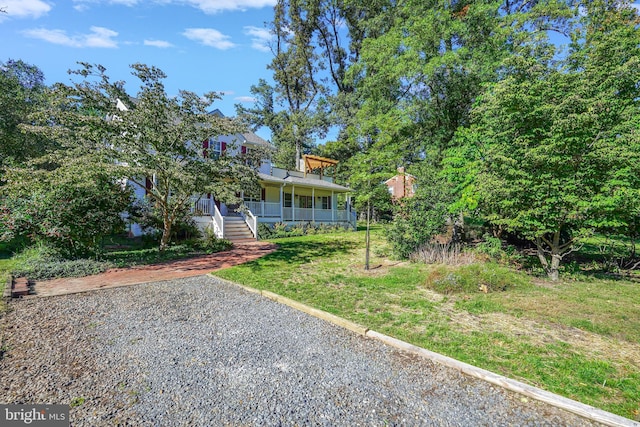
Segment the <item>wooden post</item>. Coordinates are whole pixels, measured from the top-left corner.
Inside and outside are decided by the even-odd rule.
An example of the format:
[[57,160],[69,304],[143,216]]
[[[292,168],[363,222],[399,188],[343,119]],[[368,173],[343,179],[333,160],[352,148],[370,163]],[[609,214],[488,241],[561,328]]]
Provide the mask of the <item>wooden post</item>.
[[368,200],[367,205],[367,216],[366,237],[366,244],[365,265],[365,270],[369,270],[370,247],[370,200]]

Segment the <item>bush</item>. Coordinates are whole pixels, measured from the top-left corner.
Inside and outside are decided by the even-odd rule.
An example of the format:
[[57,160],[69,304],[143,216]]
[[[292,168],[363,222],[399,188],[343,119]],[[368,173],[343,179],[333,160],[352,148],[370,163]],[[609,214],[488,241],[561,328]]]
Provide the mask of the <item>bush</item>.
[[410,260],[421,262],[428,264],[436,264],[455,265],[470,264],[476,262],[476,257],[470,251],[465,251],[463,245],[458,243],[447,243],[443,244],[437,243],[432,243],[424,245],[410,256]]
[[272,224],[262,223],[258,223],[258,234],[261,239],[267,239],[293,237],[306,235],[334,233],[347,231],[346,227],[339,224],[315,224],[311,223],[291,225],[287,225],[283,223],[276,223]]
[[518,263],[522,261],[521,257],[515,247],[511,245],[504,245],[502,240],[500,238],[494,237],[486,233],[483,237],[483,241],[476,246],[475,250],[479,253],[487,256],[492,260],[501,263]]
[[62,277],[81,277],[100,273],[105,271],[113,265],[108,262],[89,259],[65,260],[56,248],[41,243],[28,248],[15,257],[16,262],[16,266],[11,273],[17,277],[27,277],[33,280],[44,280]]
[[232,242],[226,239],[222,239],[217,237],[214,232],[211,228],[206,228],[203,237],[200,239],[198,239],[198,246],[203,250],[208,253],[213,253],[220,252],[228,250],[233,246]]
[[[162,215],[160,210],[148,199],[134,201],[129,207],[129,218],[134,222],[139,224],[145,232],[155,241],[159,244],[164,226]],[[183,208],[179,211],[171,229],[171,241],[188,239],[200,236],[200,232],[191,215],[189,206],[183,206]]]
[[531,283],[529,278],[523,274],[495,263],[477,263],[459,267],[455,270],[445,266],[438,267],[432,271],[427,281],[427,286],[438,292],[444,294],[485,292],[484,293],[505,291],[516,287],[525,286]]
[[77,260],[62,260],[43,262],[35,264],[23,265],[21,269],[14,270],[13,275],[17,277],[27,277],[33,280],[45,280],[64,277],[82,277],[102,273],[112,266],[109,262],[101,261],[90,259],[79,259]]

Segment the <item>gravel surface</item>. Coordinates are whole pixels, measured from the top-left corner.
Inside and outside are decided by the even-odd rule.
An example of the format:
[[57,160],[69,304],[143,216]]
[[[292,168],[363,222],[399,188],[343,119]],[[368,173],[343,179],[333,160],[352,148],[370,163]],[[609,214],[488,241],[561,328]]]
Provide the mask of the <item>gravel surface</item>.
[[3,348],[9,349],[0,362],[0,403],[72,403],[71,418],[73,426],[131,425],[135,426],[304,425],[349,426],[419,425],[450,426],[584,426],[597,425],[555,408],[509,392],[358,335],[207,276],[56,297],[26,299],[10,303],[10,312],[2,318]]

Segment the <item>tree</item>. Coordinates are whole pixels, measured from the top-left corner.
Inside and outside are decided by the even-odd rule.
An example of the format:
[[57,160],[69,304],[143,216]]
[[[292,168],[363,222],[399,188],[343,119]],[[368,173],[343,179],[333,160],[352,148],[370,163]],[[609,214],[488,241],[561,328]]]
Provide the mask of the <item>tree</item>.
[[[474,124],[469,131],[474,137],[480,164],[474,184],[480,209],[493,224],[518,233],[535,243],[541,264],[552,280],[558,280],[561,260],[574,249],[580,238],[596,229],[622,225],[630,216],[620,214],[620,198],[637,197],[639,189],[640,141],[638,137],[640,90],[637,83],[640,79],[640,37],[637,12],[624,3],[587,2],[583,6],[584,14],[573,32],[570,53],[563,61],[556,60],[554,45],[541,41],[505,62],[506,77],[488,88],[474,108]],[[630,211],[639,212],[635,203]]]
[[131,203],[131,191],[126,189],[114,177],[113,164],[107,163],[89,162],[86,157],[78,158],[72,156],[60,160],[52,159],[45,164],[37,163],[8,169],[0,198],[0,240],[8,241],[23,238],[29,241],[45,242],[60,250],[63,255],[70,257],[98,252],[102,236],[124,231],[124,222],[121,215]]
[[23,162],[29,159],[43,154],[52,142],[45,139],[35,137],[23,128],[29,124],[29,116],[42,106],[47,88],[44,84],[44,75],[37,67],[26,63],[20,60],[10,60],[0,64],[0,104],[0,167],[7,165]]
[[408,258],[423,246],[431,242],[435,236],[446,231],[447,221],[451,214],[450,207],[454,199],[454,193],[451,185],[438,166],[425,161],[414,167],[411,171],[416,178],[416,190],[413,197],[399,200],[395,206],[393,219],[386,231],[387,239],[391,245],[395,254],[402,258]]
[[[123,85],[119,82],[111,83],[103,67],[84,64],[84,68],[76,72],[86,78],[97,77],[97,81],[87,81],[63,88],[68,102],[80,104],[82,111],[98,111],[95,115],[74,112],[71,116],[60,116],[67,126],[79,135],[90,135],[89,140],[102,139],[101,149],[107,148],[110,157],[124,167],[124,173],[130,182],[147,190],[147,195],[159,211],[163,224],[160,249],[164,250],[170,242],[174,223],[189,204],[193,195],[211,193],[219,200],[226,202],[239,202],[236,193],[255,189],[257,185],[257,174],[243,156],[227,156],[225,152],[220,157],[208,156],[202,142],[213,136],[231,135],[242,130],[234,123],[228,119],[209,114],[207,110],[218,96],[210,92],[201,97],[192,92],[181,91],[177,97],[168,97],[162,81],[166,76],[161,70],[141,64],[132,65],[133,73],[141,82],[141,88],[135,98],[129,97],[122,89]],[[105,115],[109,115],[110,120],[105,120]]]
[[359,59],[363,38],[381,32],[386,22],[386,12],[391,2],[383,1],[366,3],[350,0],[328,0],[314,1],[278,0],[270,27],[274,40],[271,47],[274,57],[268,68],[273,71],[273,86],[262,80],[251,89],[257,100],[257,106],[253,108],[236,107],[240,115],[244,115],[253,126],[266,126],[270,128],[274,143],[280,152],[275,156],[277,166],[289,168],[297,167],[302,151],[314,150],[314,137],[324,138],[330,128],[337,130],[339,143],[347,143],[346,128],[353,119],[358,106],[358,98],[355,92],[355,80],[347,78],[349,67]]

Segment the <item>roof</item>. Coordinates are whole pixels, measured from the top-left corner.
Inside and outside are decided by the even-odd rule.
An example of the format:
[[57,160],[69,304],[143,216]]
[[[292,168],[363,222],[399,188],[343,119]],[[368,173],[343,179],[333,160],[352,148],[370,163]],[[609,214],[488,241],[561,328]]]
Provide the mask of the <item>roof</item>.
[[269,148],[273,148],[273,145],[269,142],[260,137],[254,133],[252,132],[245,132],[247,133],[243,133],[240,135],[244,138],[244,142],[255,145],[263,146]]
[[279,184],[287,184],[305,187],[321,189],[339,192],[351,192],[351,189],[334,183],[318,179],[296,177],[288,175],[283,179],[259,172],[259,179],[265,182]]
[[395,179],[401,177],[410,178],[416,180],[418,179],[414,176],[414,175],[406,173],[400,173],[402,174],[397,174],[385,181],[383,182],[386,184]]

